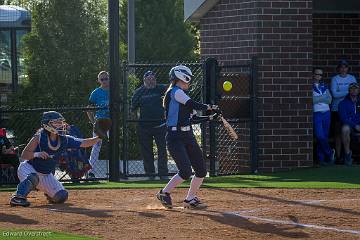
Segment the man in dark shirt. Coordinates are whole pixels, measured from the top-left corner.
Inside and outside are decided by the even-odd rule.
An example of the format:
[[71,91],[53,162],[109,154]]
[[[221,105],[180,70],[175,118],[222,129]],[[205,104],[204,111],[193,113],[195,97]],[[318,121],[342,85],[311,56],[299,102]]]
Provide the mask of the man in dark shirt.
[[131,105],[131,110],[135,112],[140,108],[140,112],[138,128],[138,135],[142,154],[144,159],[143,163],[145,172],[147,175],[154,176],[155,174],[153,144],[154,139],[158,150],[158,173],[161,178],[166,178],[168,173],[166,144],[165,139],[166,129],[164,117],[164,109],[162,105],[162,98],[167,88],[167,85],[157,84],[155,74],[151,71],[147,71],[143,77],[144,84],[136,90],[132,98]]

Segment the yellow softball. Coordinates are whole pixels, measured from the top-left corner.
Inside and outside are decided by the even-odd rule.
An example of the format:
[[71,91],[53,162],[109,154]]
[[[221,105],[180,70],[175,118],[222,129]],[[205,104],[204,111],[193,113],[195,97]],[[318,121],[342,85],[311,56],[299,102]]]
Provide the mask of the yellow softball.
[[229,81],[224,81],[223,85],[223,89],[226,91],[230,91],[232,88],[232,83]]

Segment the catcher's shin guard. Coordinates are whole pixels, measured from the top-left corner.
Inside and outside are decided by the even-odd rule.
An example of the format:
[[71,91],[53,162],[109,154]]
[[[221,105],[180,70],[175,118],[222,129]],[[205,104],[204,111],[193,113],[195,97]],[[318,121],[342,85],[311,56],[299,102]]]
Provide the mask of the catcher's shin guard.
[[172,207],[172,200],[170,194],[170,193],[163,192],[161,189],[156,195],[157,199],[160,200],[161,204],[165,207],[171,209]]
[[33,190],[35,190],[39,182],[39,178],[37,174],[36,173],[32,173],[28,175],[26,179],[18,184],[16,194],[14,195],[19,196],[26,198],[27,195]]
[[61,190],[59,191],[55,194],[53,198],[52,198],[48,195],[46,193],[44,194],[46,197],[49,203],[56,204],[64,203],[68,198],[68,192],[65,190]]

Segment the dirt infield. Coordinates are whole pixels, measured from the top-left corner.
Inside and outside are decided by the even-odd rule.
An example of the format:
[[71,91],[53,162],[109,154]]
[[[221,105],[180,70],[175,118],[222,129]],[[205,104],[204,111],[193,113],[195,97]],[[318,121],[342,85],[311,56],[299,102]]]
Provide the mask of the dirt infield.
[[186,189],[178,189],[172,194],[174,202],[178,207],[172,210],[165,210],[154,197],[156,190],[71,190],[69,201],[62,205],[49,205],[42,193],[36,192],[31,194],[29,199],[33,204],[28,208],[13,208],[8,205],[9,193],[0,192],[0,229],[16,229],[53,230],[96,237],[102,239],[268,239],[360,239],[360,189],[341,190],[269,189],[201,189],[200,197],[208,203],[209,208],[203,211],[187,210],[180,208]]

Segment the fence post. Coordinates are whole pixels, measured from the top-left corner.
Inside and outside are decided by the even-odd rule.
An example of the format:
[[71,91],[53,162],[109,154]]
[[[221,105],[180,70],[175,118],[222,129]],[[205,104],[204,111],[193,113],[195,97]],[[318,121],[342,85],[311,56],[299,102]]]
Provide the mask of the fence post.
[[109,181],[118,181],[120,173],[119,158],[119,123],[118,119],[120,118],[119,85],[120,81],[119,80],[120,76],[119,72],[120,67],[119,44],[119,0],[108,0],[108,4],[109,34],[109,58],[110,67],[109,71],[110,79],[110,116],[112,120],[112,127],[110,133],[109,160]]
[[18,75],[18,70],[17,57],[16,57],[18,53],[17,52],[17,43],[16,45],[17,39],[16,32],[14,29],[10,31],[11,33],[11,53],[12,79],[12,88],[13,92],[16,92],[18,89],[18,80],[19,82]]
[[122,137],[123,135],[122,144],[122,153],[123,169],[122,174],[123,174],[122,178],[126,178],[127,172],[128,151],[128,128],[127,124],[128,118],[128,70],[128,65],[125,61],[123,64],[123,102],[122,106],[123,106],[122,127]]
[[[205,99],[206,103],[215,104],[216,104],[217,89],[218,73],[218,63],[216,59],[214,58],[208,58],[205,62],[205,77],[206,85],[205,83],[206,88],[205,91],[206,97]],[[210,159],[210,176],[215,176],[216,174],[216,128],[215,123],[211,121],[209,124],[209,154],[208,158]]]
[[251,117],[250,130],[251,152],[251,169],[252,173],[257,173],[258,171],[257,147],[257,125],[258,121],[257,116],[257,90],[258,68],[258,63],[257,58],[258,57],[254,56],[251,61],[251,70],[250,99],[250,105]]

